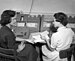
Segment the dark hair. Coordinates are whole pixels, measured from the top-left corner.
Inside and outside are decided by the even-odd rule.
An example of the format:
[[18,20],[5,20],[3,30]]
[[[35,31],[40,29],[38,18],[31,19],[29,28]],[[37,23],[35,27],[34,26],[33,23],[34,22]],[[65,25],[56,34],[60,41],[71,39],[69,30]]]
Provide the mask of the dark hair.
[[66,14],[62,12],[57,12],[59,13],[55,13],[54,16],[57,22],[59,22],[63,25],[66,26],[68,22],[67,19],[68,18]]
[[57,32],[57,28],[53,26],[55,25],[52,23],[51,23],[50,27],[50,31],[54,33]]
[[5,25],[10,23],[11,21],[11,17],[14,17],[16,13],[15,11],[11,10],[7,10],[3,11],[3,13],[1,15],[1,21],[0,22],[2,26],[6,26]]

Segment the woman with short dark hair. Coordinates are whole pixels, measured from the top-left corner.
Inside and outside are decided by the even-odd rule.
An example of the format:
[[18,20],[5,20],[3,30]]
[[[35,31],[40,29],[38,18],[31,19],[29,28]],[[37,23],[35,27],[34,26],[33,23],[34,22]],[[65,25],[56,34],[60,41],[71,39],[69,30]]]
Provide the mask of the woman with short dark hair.
[[67,15],[66,14],[62,12],[57,12],[59,13],[55,13],[54,16],[54,20],[53,24],[56,29],[57,27],[57,32],[53,33],[50,40],[51,40],[51,44],[50,45],[49,40],[44,37],[42,37],[46,42],[49,49],[48,50],[46,46],[42,46],[42,51],[45,56],[43,56],[43,61],[67,61],[67,58],[61,59],[60,59],[59,55],[59,51],[64,50],[70,48],[70,46],[72,42],[74,35],[74,33],[71,28],[67,28],[66,26],[68,22],[67,19]]
[[11,23],[11,18],[15,16],[16,14],[16,12],[11,10],[6,10],[2,13],[1,18],[1,24],[2,26],[6,26],[7,24]]
[[14,34],[10,28],[10,26],[14,24],[16,21],[16,14],[17,16],[16,11],[10,10],[6,10],[2,12],[4,13],[1,14],[1,19],[0,23],[2,27],[1,26],[0,33],[0,47],[8,49],[15,49],[16,50],[18,54],[17,53],[18,58],[22,61],[37,61],[38,54],[37,53],[35,48],[29,43],[25,44],[24,42],[24,44],[22,43],[19,45],[16,44],[16,38]]

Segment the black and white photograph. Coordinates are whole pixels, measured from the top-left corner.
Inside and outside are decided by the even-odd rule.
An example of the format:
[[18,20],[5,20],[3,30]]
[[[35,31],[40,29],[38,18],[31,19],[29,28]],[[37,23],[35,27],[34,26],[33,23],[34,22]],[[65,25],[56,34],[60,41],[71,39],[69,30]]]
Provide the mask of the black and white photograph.
[[75,0],[0,0],[0,61],[75,61]]

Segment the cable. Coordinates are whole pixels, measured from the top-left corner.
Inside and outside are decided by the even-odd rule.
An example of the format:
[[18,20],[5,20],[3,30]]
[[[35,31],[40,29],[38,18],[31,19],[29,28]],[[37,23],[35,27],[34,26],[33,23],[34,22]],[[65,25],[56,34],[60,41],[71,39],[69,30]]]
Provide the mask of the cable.
[[34,1],[35,0],[32,0],[32,1],[30,9],[29,14],[31,13]]

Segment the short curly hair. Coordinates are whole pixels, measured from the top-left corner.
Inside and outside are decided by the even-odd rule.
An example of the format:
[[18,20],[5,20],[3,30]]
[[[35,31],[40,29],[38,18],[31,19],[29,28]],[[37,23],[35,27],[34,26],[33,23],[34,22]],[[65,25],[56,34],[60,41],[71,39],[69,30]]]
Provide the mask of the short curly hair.
[[59,13],[55,13],[54,16],[57,22],[59,22],[63,25],[66,26],[68,22],[67,20],[68,18],[66,14],[62,12],[57,12]]
[[4,26],[10,23],[11,22],[11,18],[15,16],[16,12],[12,10],[7,10],[3,11],[3,13],[1,15],[1,21],[0,22],[2,26]]

